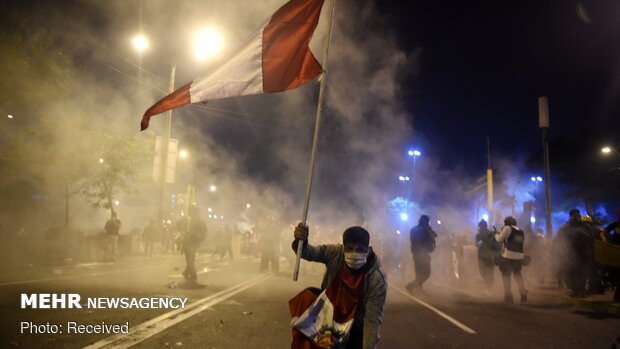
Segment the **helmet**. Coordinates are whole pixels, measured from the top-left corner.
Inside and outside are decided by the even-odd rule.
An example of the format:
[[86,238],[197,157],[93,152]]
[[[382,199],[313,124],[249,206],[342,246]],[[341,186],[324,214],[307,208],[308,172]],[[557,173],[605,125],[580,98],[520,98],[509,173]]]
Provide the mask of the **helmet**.
[[585,222],[592,222],[592,217],[588,215],[585,215],[581,217],[581,220]]

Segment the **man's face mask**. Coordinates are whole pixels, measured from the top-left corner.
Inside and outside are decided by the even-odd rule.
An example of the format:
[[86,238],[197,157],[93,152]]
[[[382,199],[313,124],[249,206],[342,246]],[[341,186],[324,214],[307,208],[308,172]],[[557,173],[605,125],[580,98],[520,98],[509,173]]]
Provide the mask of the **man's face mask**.
[[356,270],[360,268],[366,264],[367,260],[367,253],[359,252],[345,252],[344,254],[345,258],[345,262],[350,269]]

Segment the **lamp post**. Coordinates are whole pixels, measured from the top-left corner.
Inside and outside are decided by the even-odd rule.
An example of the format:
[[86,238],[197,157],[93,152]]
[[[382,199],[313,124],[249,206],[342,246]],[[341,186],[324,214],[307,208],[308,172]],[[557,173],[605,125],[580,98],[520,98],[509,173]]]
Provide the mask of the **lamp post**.
[[[161,150],[161,166],[159,173],[160,184],[159,193],[158,222],[163,222],[165,208],[164,208],[167,177],[168,157],[172,119],[172,110],[168,110],[166,116],[165,126],[163,141],[160,148]],[[194,38],[194,44],[195,56],[199,61],[213,57],[221,50],[223,41],[220,34],[214,28],[208,28],[197,33]],[[144,35],[138,35],[133,40],[133,45],[140,55],[140,64],[141,66],[142,53],[149,45],[148,41]],[[176,59],[173,58],[171,65],[168,90],[169,94],[174,91],[174,87],[176,71]],[[139,73],[142,70],[140,66]],[[141,75],[139,74],[139,80]]]

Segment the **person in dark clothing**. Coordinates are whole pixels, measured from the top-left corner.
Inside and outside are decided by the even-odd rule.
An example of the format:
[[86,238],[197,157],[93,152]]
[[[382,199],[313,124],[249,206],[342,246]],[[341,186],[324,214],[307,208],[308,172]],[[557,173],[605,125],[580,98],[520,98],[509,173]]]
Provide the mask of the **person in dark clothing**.
[[206,222],[200,217],[200,213],[198,207],[191,205],[188,210],[188,216],[181,218],[177,223],[177,228],[182,234],[182,250],[185,256],[186,263],[186,267],[183,273],[184,278],[189,281],[194,282],[197,280],[197,275],[195,265],[195,256],[200,244],[205,239],[207,232]]
[[154,244],[157,238],[158,232],[154,220],[151,219],[148,225],[144,228],[143,232],[144,250],[144,254],[147,256],[152,257],[153,254]]
[[555,256],[560,267],[559,271],[562,278],[571,290],[570,297],[581,297],[585,296],[585,291],[586,281],[594,259],[594,242],[588,228],[581,219],[581,215],[578,209],[572,209],[569,214],[569,221],[563,226],[559,230],[554,241],[554,250]]
[[495,238],[496,231],[489,231],[486,220],[481,220],[478,225],[478,232],[475,238],[476,244],[478,248],[478,259],[479,271],[488,290],[491,292],[494,281],[494,275],[495,259],[499,251],[499,245]]
[[[615,245],[620,245],[620,208],[617,211],[617,220],[608,225],[605,229],[605,237],[608,242]],[[620,268],[613,268],[609,268],[612,283],[615,285],[614,302],[620,302]]]
[[277,273],[279,272],[280,241],[280,229],[274,217],[268,216],[266,220],[258,227],[258,232],[260,237],[259,246],[261,253],[261,258],[260,269],[263,273],[267,271],[269,264],[271,264],[272,272]]
[[104,227],[105,237],[105,245],[106,247],[104,257],[104,261],[115,261],[117,253],[117,247],[120,230],[122,225],[121,221],[117,217],[117,213],[112,211],[111,218],[106,223]]
[[504,221],[504,226],[501,231],[496,237],[497,242],[503,243],[503,245],[498,264],[501,272],[504,289],[504,303],[513,304],[512,288],[511,283],[511,278],[513,276],[518,287],[521,296],[520,303],[526,303],[528,299],[521,271],[523,264],[523,260],[525,256],[523,247],[525,239],[525,233],[517,227],[517,221],[513,216],[507,216]]
[[431,271],[431,258],[430,254],[434,251],[436,244],[435,239],[437,235],[429,225],[430,220],[427,215],[421,215],[417,225],[411,229],[410,233],[411,253],[412,253],[415,266],[416,277],[414,281],[406,285],[406,289],[411,293],[418,292],[423,292],[423,283],[430,277]]

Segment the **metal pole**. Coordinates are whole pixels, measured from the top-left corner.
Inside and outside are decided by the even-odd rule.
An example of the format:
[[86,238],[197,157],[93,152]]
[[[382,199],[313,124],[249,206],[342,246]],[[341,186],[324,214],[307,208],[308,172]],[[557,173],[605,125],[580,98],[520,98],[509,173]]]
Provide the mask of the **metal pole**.
[[551,239],[552,235],[551,207],[550,196],[550,176],[549,155],[549,151],[547,135],[547,128],[542,128],[543,154],[544,159],[545,193],[545,204],[546,226],[546,237]]
[[487,178],[487,208],[489,216],[489,223],[494,223],[494,207],[493,202],[494,204],[493,189],[493,174],[491,166],[490,145],[490,139],[491,138],[487,137],[487,155],[488,159]]
[[538,97],[539,117],[539,126],[542,131],[543,155],[544,166],[545,198],[546,229],[546,237],[551,239],[552,235],[551,207],[550,196],[550,177],[549,154],[547,131],[549,127],[549,119],[548,102],[547,97]]
[[[324,92],[327,75],[327,70],[329,47],[331,35],[334,9],[335,7],[335,0],[333,0],[328,25],[328,36],[323,59],[322,66],[323,71],[320,78],[320,88],[315,122],[313,139],[310,162],[309,165],[303,211],[302,216],[302,223],[307,226],[307,220],[312,184],[313,175],[319,134],[321,114],[323,102],[325,97]],[[297,282],[299,274],[299,269],[304,242],[302,240],[298,240],[296,255],[296,260],[293,275],[293,280]]]
[[[164,219],[165,201],[165,193],[167,178],[168,155],[171,132],[172,114],[172,110],[168,110],[166,117],[166,127],[164,133],[164,138],[161,147],[161,166],[159,179],[160,179],[159,202],[158,224],[162,224]],[[169,85],[169,91],[171,94],[174,90],[174,84],[176,69],[176,60],[173,60],[171,66]]]

